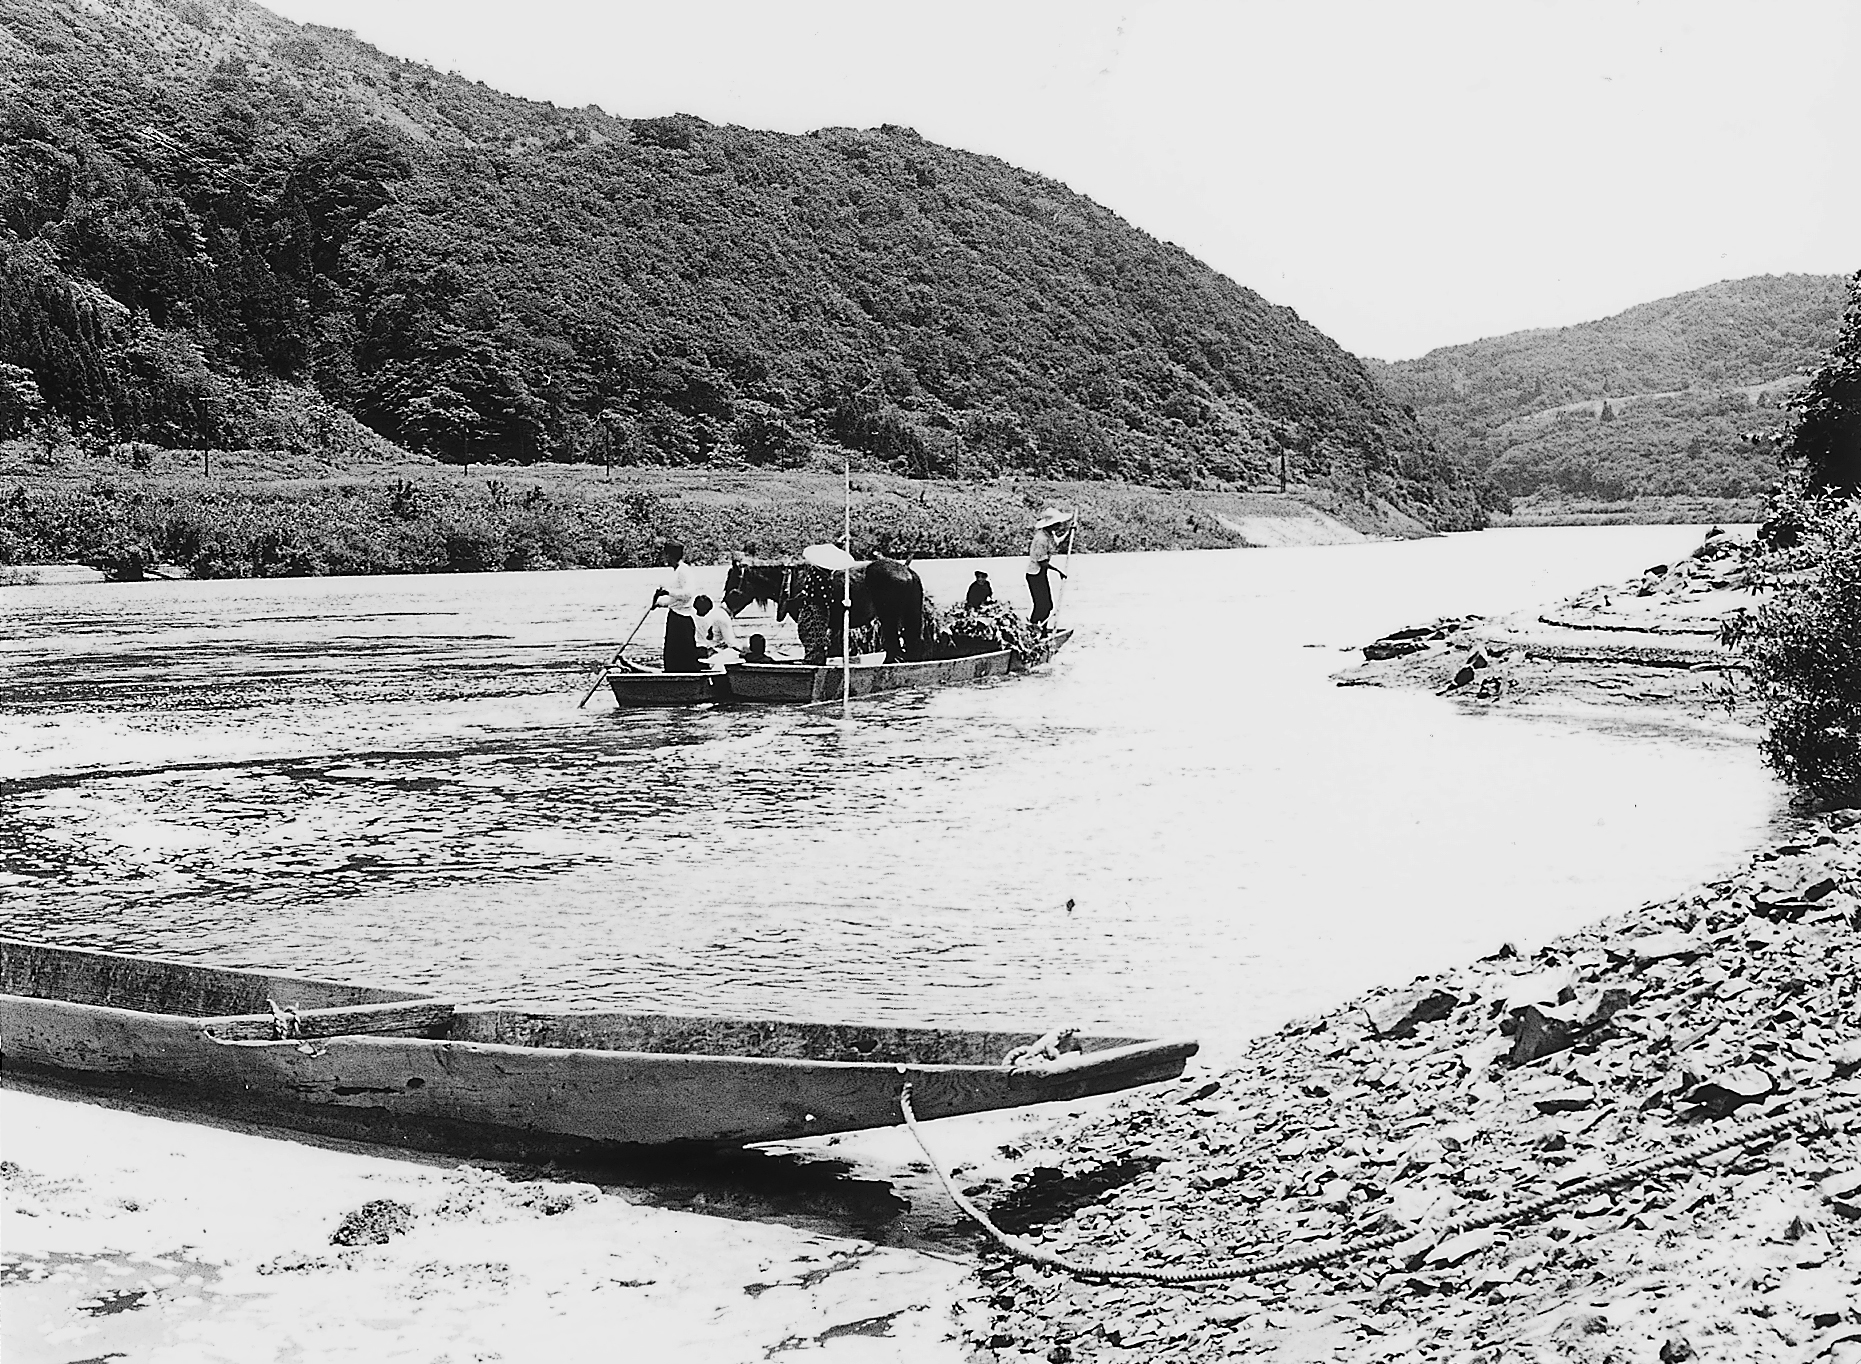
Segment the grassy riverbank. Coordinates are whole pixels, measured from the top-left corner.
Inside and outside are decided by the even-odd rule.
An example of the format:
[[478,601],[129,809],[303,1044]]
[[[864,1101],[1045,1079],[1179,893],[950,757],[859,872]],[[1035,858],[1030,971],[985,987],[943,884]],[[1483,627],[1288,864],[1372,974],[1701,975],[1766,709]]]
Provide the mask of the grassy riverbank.
[[[15,451],[11,460],[0,456],[0,564],[79,563],[133,573],[136,565],[170,564],[202,578],[481,571],[650,565],[664,539],[679,539],[698,562],[718,562],[735,553],[778,556],[839,536],[843,512],[843,480],[826,471],[603,470],[597,466],[458,467],[398,463],[328,473],[284,459],[229,452],[207,461],[210,473],[156,460],[146,470],[96,459],[50,471],[36,469]],[[1130,484],[1007,479],[986,483],[920,480],[867,471],[852,476],[856,547],[929,557],[996,556],[1024,549],[1030,513],[1052,502],[1079,510],[1083,551],[1167,550],[1286,543],[1339,543],[1371,536],[1428,534],[1421,524],[1385,505],[1356,502],[1325,489],[1296,489],[1287,494],[1153,489]]]
[[1763,515],[1764,498],[1757,496],[1726,498],[1687,495],[1631,497],[1609,500],[1542,493],[1512,500],[1509,512],[1491,514],[1493,526],[1564,526],[1571,525],[1734,524],[1758,522]]
[[[1855,1109],[1598,1189],[1586,1182],[1689,1145],[1736,1133],[1822,1100],[1861,1097],[1856,955],[1861,946],[1861,832],[1851,811],[1801,830],[1726,879],[1531,949],[1505,952],[1400,990],[1384,989],[1259,1041],[1234,1068],[1128,1104],[1065,1135],[1043,1165],[984,1196],[1007,1228],[1073,1260],[1182,1269],[1282,1251],[1304,1253],[1390,1232],[1397,1243],[1309,1268],[1197,1289],[1083,1281],[991,1252],[960,1313],[977,1358],[996,1361],[1383,1360],[1530,1361],[1839,1361],[1861,1359],[1861,1122]],[[1460,1231],[1453,1222],[1563,1191],[1578,1195],[1492,1229]]]

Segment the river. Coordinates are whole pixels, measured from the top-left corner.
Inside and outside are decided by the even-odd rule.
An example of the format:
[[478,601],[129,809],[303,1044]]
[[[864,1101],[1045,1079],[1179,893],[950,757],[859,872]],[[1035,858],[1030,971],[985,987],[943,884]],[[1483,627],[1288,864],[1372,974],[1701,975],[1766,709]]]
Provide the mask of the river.
[[[1442,614],[1507,611],[1627,576],[1697,545],[1696,526],[1505,530],[1401,544],[1077,557],[1061,610],[1080,633],[1047,673],[984,687],[856,702],[850,726],[821,711],[735,708],[617,713],[605,693],[576,708],[593,666],[638,619],[656,575],[642,571],[0,588],[0,931],[66,943],[434,987],[462,997],[714,1014],[957,1024],[1080,1024],[1091,1030],[1197,1036],[1214,1052],[1368,986],[1465,960],[1510,939],[1536,941],[1727,869],[1780,819],[1784,798],[1747,741],[1706,728],[1485,713],[1428,695],[1336,686],[1328,679],[1377,634]],[[1018,563],[921,563],[932,594],[951,601],[979,566],[1019,594]]]

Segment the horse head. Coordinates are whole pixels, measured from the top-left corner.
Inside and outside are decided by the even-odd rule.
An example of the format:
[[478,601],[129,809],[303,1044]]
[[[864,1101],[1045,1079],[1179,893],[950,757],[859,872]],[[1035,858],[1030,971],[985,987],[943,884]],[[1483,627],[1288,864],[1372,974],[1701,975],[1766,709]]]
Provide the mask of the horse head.
[[767,608],[770,603],[776,604],[778,621],[787,615],[792,587],[793,569],[781,564],[748,563],[734,559],[724,586],[722,600],[726,611],[734,618],[753,600]]

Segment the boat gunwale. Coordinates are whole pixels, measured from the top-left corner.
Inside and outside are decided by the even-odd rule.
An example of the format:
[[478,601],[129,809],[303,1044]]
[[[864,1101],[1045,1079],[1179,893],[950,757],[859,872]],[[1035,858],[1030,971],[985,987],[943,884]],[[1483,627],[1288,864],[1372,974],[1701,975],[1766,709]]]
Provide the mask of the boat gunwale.
[[[166,968],[185,976],[244,979],[269,985],[298,984],[313,990],[348,990],[390,998],[297,1009],[299,1019],[312,1025],[339,1016],[390,1017],[397,1011],[416,1011],[422,1006],[446,1009],[445,1028],[487,1018],[536,1021],[544,1025],[597,1020],[638,1020],[645,1024],[718,1030],[791,1029],[804,1046],[810,1030],[846,1029],[884,1034],[896,1042],[942,1034],[993,1037],[997,1045],[1016,1046],[1037,1040],[1039,1034],[1013,1029],[980,1029],[656,1013],[617,1009],[536,1008],[519,1004],[463,1004],[441,992],[424,992],[244,967],[226,967],[172,959],[45,943],[0,934],[0,948],[20,950],[34,958],[61,957],[80,965],[119,963]],[[416,1042],[498,1049],[500,1053],[537,1057],[582,1053],[612,1057],[705,1059],[797,1065],[993,1072],[1005,1069],[999,1062],[872,1059],[839,1060],[804,1056],[760,1056],[744,1051],[651,1050],[543,1045],[444,1036],[394,1036],[358,1031],[318,1033],[319,1042],[371,1040],[399,1043]],[[269,1012],[188,1014],[76,1000],[61,995],[25,994],[0,987],[0,1009],[41,1008],[98,1012],[125,1020],[157,1020],[212,1037],[215,1028],[226,1031],[271,1027],[276,1017]],[[1082,1051],[1061,1053],[1061,1064],[1076,1056],[1091,1060],[1153,1047],[1197,1047],[1193,1040],[1088,1035],[1078,1037]],[[1039,1068],[1044,1075],[1085,1068],[1081,1061],[1067,1069]],[[272,1039],[239,1039],[237,1045],[267,1045]],[[285,1038],[282,1044],[295,1046],[303,1038]],[[231,1045],[233,1040],[214,1036],[215,1041]]]
[[[1185,1058],[1196,1053],[1200,1043],[1190,1039],[1080,1038],[1081,1043],[1104,1042],[1111,1045],[1062,1054],[1051,1060],[1017,1064],[876,1059],[847,1060],[784,1056],[759,1056],[738,1052],[648,1051],[582,1047],[559,1047],[432,1036],[392,1036],[363,1032],[323,1034],[315,1039],[321,1047],[340,1042],[400,1047],[410,1044],[464,1048],[476,1053],[544,1058],[586,1057],[636,1062],[704,1062],[777,1068],[833,1069],[851,1071],[914,1071],[926,1074],[990,1073],[1045,1078],[1066,1076],[1141,1057],[1181,1052]],[[32,1009],[100,1015],[121,1021],[150,1020],[172,1030],[192,1033],[203,1041],[234,1048],[297,1047],[306,1038],[239,1038],[218,1036],[214,1029],[253,1023],[271,1024],[272,1014],[194,1016],[87,1003],[58,998],[0,992],[0,1008],[22,1005]],[[694,1016],[646,1015],[563,1011],[540,1016],[588,1018],[679,1018],[708,1023],[755,1022]],[[448,1004],[446,1000],[434,996],[404,1003]],[[452,1006],[457,1013],[470,1015],[475,1006]],[[311,1020],[324,1011],[306,1010],[299,1016]],[[898,1029],[905,1032],[958,1031],[962,1030]],[[836,1025],[795,1023],[799,1027]],[[489,1012],[496,1006],[476,1006]]]

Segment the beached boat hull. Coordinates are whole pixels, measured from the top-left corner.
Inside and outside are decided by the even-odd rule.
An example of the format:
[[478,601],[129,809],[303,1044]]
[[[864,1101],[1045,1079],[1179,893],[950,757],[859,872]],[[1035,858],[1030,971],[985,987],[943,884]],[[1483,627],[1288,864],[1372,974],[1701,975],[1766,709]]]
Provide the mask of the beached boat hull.
[[728,678],[721,672],[673,673],[646,671],[610,671],[606,677],[617,703],[621,707],[681,706],[729,698]]
[[[1108,1038],[1079,1039],[1084,1050],[1030,1065],[1003,1066],[1001,1058],[1034,1035],[464,1007],[413,993],[262,973],[224,970],[0,939],[0,1063],[9,1071],[42,1071],[73,1078],[147,1082],[207,1107],[304,1128],[449,1149],[570,1152],[616,1146],[698,1143],[737,1145],[896,1124],[899,1087],[909,1081],[918,1116],[932,1118],[1103,1093],[1175,1077],[1197,1044]],[[278,1038],[268,1000],[297,1011],[292,1037]]]
[[849,671],[837,666],[813,666],[802,664],[737,664],[729,669],[731,692],[736,701],[805,704],[841,699],[844,677],[853,698],[904,690],[920,690],[970,684],[1007,675],[1010,670],[1010,652],[1000,651],[958,658],[896,663],[855,664]]

